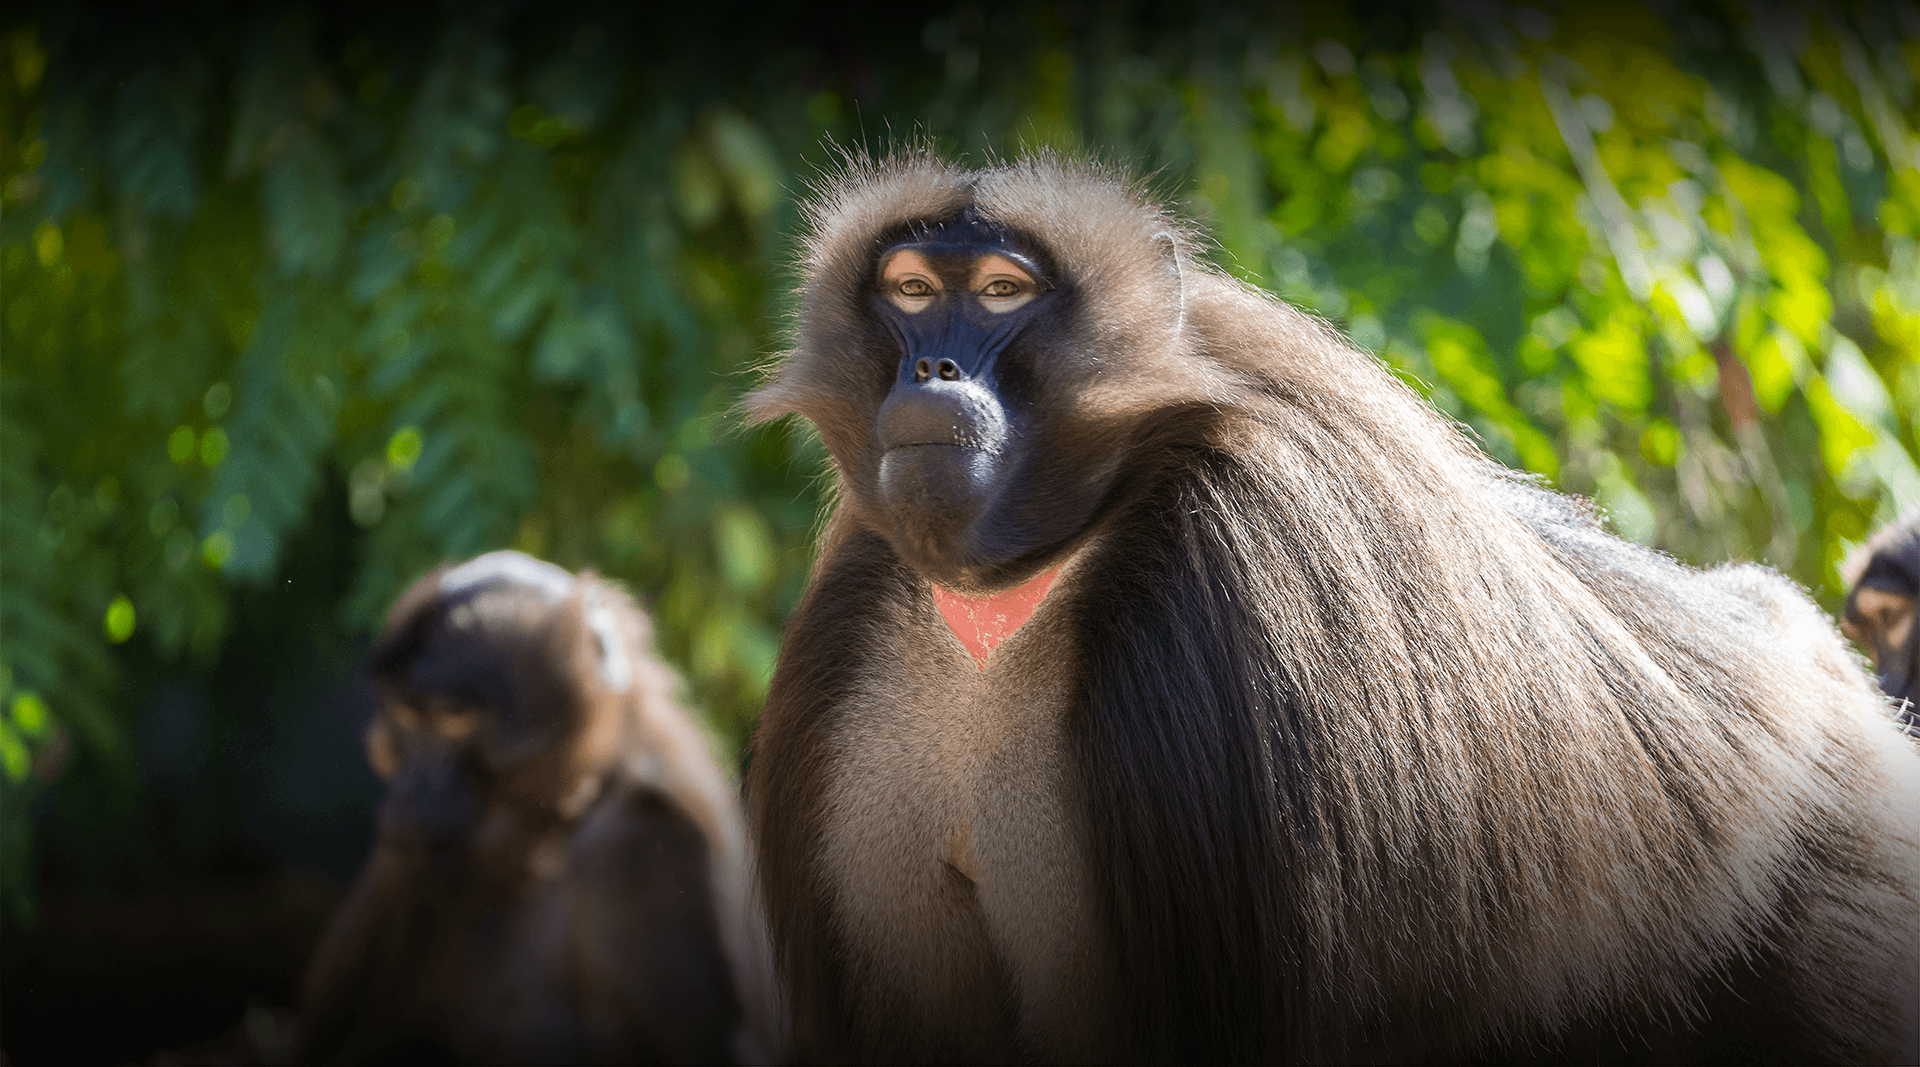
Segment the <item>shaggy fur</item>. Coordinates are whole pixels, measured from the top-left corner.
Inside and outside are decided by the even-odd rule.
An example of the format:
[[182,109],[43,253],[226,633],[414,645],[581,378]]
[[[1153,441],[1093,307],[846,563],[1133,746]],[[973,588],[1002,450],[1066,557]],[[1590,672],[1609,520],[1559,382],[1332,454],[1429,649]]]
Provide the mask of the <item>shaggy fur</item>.
[[[1920,759],[1829,622],[1790,582],[1751,564],[1700,572],[1605,533],[1589,508],[1497,466],[1382,367],[1318,321],[1200,263],[1187,229],[1110,172],[1043,157],[974,171],[912,156],[850,166],[814,203],[797,343],[746,403],[758,419],[797,413],[813,421],[837,463],[839,495],[809,589],[794,613],[755,741],[747,789],[769,919],[800,1056],[820,1060],[1898,1060],[1920,1049]],[[1001,590],[1065,560],[1062,576],[1034,616],[979,669],[945,626],[877,498],[872,423],[900,355],[870,311],[877,256],[906,225],[948,218],[968,204],[1039,249],[1068,296],[1058,322],[1009,353],[1028,411],[1017,493],[998,520],[1034,531],[1016,554],[974,560],[957,587]]]
[[781,1050],[762,921],[752,907],[744,825],[734,791],[707,750],[705,739],[673,698],[674,678],[651,652],[650,624],[628,596],[596,580],[504,551],[424,576],[394,605],[372,669],[385,701],[367,736],[370,760],[387,784],[374,851],[309,967],[302,1062],[356,1062],[453,1057],[463,1062],[766,1062]]

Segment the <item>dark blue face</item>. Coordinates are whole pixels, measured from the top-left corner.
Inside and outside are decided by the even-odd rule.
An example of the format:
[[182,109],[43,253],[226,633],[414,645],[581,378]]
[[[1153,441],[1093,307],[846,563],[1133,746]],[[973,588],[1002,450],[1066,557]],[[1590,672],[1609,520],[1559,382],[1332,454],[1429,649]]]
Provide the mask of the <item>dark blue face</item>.
[[977,224],[949,226],[888,249],[879,260],[878,302],[882,318],[902,348],[897,381],[922,385],[933,380],[991,382],[996,361],[1026,325],[1035,320],[1051,301],[1052,289],[1036,261],[1003,236]]
[[981,540],[980,519],[989,513],[1017,464],[1020,406],[1007,393],[1002,359],[1026,330],[1050,310],[1059,296],[1038,259],[1005,234],[969,215],[913,234],[882,252],[876,267],[874,304],[899,349],[896,377],[874,427],[881,455],[879,489],[893,523],[896,543],[916,566],[935,578],[968,570],[994,551]]

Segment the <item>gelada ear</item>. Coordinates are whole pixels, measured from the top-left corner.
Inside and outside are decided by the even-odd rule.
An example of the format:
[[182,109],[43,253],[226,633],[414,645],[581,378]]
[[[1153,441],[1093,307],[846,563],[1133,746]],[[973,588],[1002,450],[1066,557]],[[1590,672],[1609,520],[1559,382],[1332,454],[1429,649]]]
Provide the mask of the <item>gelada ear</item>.
[[1173,233],[1161,230],[1150,241],[1150,246],[1161,259],[1163,269],[1167,271],[1176,297],[1179,319],[1176,330],[1184,326],[1185,309],[1184,280],[1178,242]]

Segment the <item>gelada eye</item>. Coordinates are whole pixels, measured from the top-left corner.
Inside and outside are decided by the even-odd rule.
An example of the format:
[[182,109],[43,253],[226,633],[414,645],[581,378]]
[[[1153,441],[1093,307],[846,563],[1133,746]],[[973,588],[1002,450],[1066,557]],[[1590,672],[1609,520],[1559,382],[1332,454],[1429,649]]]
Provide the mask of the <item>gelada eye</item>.
[[977,297],[987,310],[997,313],[1005,313],[1024,306],[1037,295],[1038,286],[1033,279],[1023,268],[1007,257],[995,254],[982,257],[977,263],[972,274],[971,285]]
[[882,264],[880,291],[884,297],[902,311],[913,313],[928,307],[940,291],[940,285],[927,259],[915,249],[903,248],[891,253]]

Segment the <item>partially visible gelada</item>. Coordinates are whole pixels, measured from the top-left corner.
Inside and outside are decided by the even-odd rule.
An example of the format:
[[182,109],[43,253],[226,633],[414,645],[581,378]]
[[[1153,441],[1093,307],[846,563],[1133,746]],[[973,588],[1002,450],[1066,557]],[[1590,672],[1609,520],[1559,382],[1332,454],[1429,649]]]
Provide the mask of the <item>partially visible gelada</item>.
[[587,573],[578,576],[516,552],[495,552],[421,578],[400,598],[373,653],[372,674],[383,702],[366,738],[369,758],[386,784],[373,851],[309,967],[300,1054],[306,1062],[350,1063],[446,1056],[473,1063],[756,1063],[782,1054],[764,934],[749,883],[746,836],[734,788],[712,758],[705,738],[674,698],[675,679],[652,652],[649,622],[628,596]]
[[1902,713],[1910,728],[1920,735],[1920,508],[1883,528],[1851,555],[1844,569],[1850,588],[1841,627],[1871,652],[1874,659],[1879,683],[1885,693],[1902,704]]

